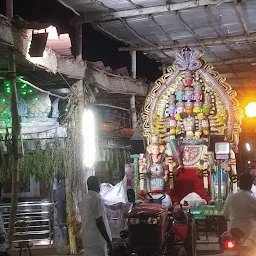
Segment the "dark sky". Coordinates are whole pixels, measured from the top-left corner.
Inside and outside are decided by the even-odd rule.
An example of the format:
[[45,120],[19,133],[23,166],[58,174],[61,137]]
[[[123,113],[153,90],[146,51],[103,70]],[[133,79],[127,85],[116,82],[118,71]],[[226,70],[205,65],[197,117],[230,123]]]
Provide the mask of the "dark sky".
[[[126,45],[108,37],[97,31],[89,24],[84,24],[83,29],[83,54],[85,59],[89,61],[95,61],[102,60],[106,66],[110,66],[114,69],[126,66],[130,70],[130,54],[127,52],[119,52],[117,48]],[[68,32],[72,37],[70,26],[70,22],[74,16],[74,15],[71,11],[64,7],[55,0],[14,0],[14,15],[18,15],[27,21],[36,21],[40,22],[51,23],[58,28],[59,33]],[[159,63],[146,57],[141,53],[137,53],[137,73],[138,77],[146,77],[151,81],[153,81],[161,75],[161,71],[159,71]],[[0,0],[0,13],[5,15],[5,0]]]

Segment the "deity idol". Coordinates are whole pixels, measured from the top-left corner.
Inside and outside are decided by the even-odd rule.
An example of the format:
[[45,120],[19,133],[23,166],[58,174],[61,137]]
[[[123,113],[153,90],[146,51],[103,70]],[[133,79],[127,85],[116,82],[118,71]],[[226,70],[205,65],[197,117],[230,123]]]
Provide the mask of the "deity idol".
[[145,154],[140,154],[139,161],[139,171],[140,187],[140,194],[146,194],[144,193],[148,190],[148,186],[147,173],[148,175],[147,166],[147,159]]
[[184,83],[186,87],[190,87],[191,86],[193,81],[193,77],[190,71],[185,71],[182,76],[183,76],[183,83]]
[[177,102],[176,107],[176,111],[179,115],[179,113],[183,113],[185,109],[185,103],[183,102]]
[[175,115],[176,111],[176,106],[175,102],[169,102],[168,107],[168,113],[170,117],[173,117]]
[[193,103],[191,102],[186,102],[185,105],[185,112],[188,114],[186,115],[191,115],[193,111]]
[[179,102],[183,101],[184,97],[184,92],[185,88],[183,84],[181,83],[179,83],[179,86],[178,84],[177,89],[175,93],[176,96],[176,100]]
[[185,93],[184,100],[188,101],[192,101],[193,99],[194,89],[191,87],[186,87],[185,89]]
[[194,100],[199,102],[200,101],[201,101],[203,96],[202,87],[201,83],[199,81],[195,81],[194,85],[193,83],[194,89]]
[[[149,185],[150,188],[149,191],[154,199],[158,199],[164,195],[165,181],[165,153],[164,155],[165,147],[162,145],[160,145],[158,137],[159,136],[153,135],[151,145],[148,146],[147,150],[149,155],[149,159],[148,172],[150,178]],[[171,202],[169,195],[165,195],[165,197],[163,201],[162,202],[163,206],[168,208],[170,206]]]
[[184,118],[183,122],[185,131],[185,139],[187,140],[191,140],[195,139],[194,133],[195,125],[195,118],[191,116],[186,117],[188,118]]
[[202,103],[200,101],[196,101],[195,103],[194,101],[193,108],[193,112],[196,113],[200,113],[202,109]]
[[210,113],[212,104],[211,106],[211,97],[210,93],[206,92],[208,93],[205,93],[204,104],[203,102],[202,110],[203,114],[207,115],[207,117]]
[[170,100],[168,100],[170,105],[175,104],[176,100],[175,94],[170,94],[168,98]]

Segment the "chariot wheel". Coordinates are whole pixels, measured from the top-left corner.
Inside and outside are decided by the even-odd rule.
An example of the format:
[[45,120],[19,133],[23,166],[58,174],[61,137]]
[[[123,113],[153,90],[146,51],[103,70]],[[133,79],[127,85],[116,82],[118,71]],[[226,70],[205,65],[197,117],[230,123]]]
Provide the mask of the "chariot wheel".
[[197,256],[197,238],[196,223],[194,218],[192,217],[189,218],[188,227],[188,236],[185,245],[186,250],[187,254],[187,256]]

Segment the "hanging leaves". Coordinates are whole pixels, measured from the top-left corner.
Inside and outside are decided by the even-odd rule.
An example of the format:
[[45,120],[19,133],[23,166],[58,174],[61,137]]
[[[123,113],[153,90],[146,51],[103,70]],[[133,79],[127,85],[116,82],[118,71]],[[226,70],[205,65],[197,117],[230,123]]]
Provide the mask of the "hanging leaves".
[[[24,141],[23,145],[24,151],[24,156],[19,159],[19,176],[21,181],[27,180],[30,176],[34,176],[38,180],[45,180],[47,181],[53,179],[57,175],[64,175],[64,149],[61,143],[61,139],[50,139],[46,140],[36,140],[34,144],[35,148],[31,150],[28,146],[28,141]],[[10,158],[8,151],[4,156],[5,163],[1,157],[0,168],[0,180],[3,181],[11,179],[10,164],[9,166]],[[45,142],[44,144],[41,142]]]

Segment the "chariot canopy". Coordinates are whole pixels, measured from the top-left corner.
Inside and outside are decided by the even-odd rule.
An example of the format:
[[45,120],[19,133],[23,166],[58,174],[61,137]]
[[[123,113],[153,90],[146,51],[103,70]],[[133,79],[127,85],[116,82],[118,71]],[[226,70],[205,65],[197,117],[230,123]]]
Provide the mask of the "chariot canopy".
[[221,76],[218,72],[214,71],[213,66],[203,61],[203,53],[196,49],[186,47],[175,54],[175,60],[172,66],[168,67],[167,73],[155,81],[154,85],[146,98],[142,114],[143,126],[143,134],[147,139],[148,145],[151,144],[152,136],[157,135],[163,144],[171,139],[194,140],[203,140],[209,137],[209,135],[223,135],[227,141],[229,141],[233,147],[236,147],[239,141],[239,134],[241,131],[241,125],[243,113],[236,98],[237,94],[226,81],[226,78]]

